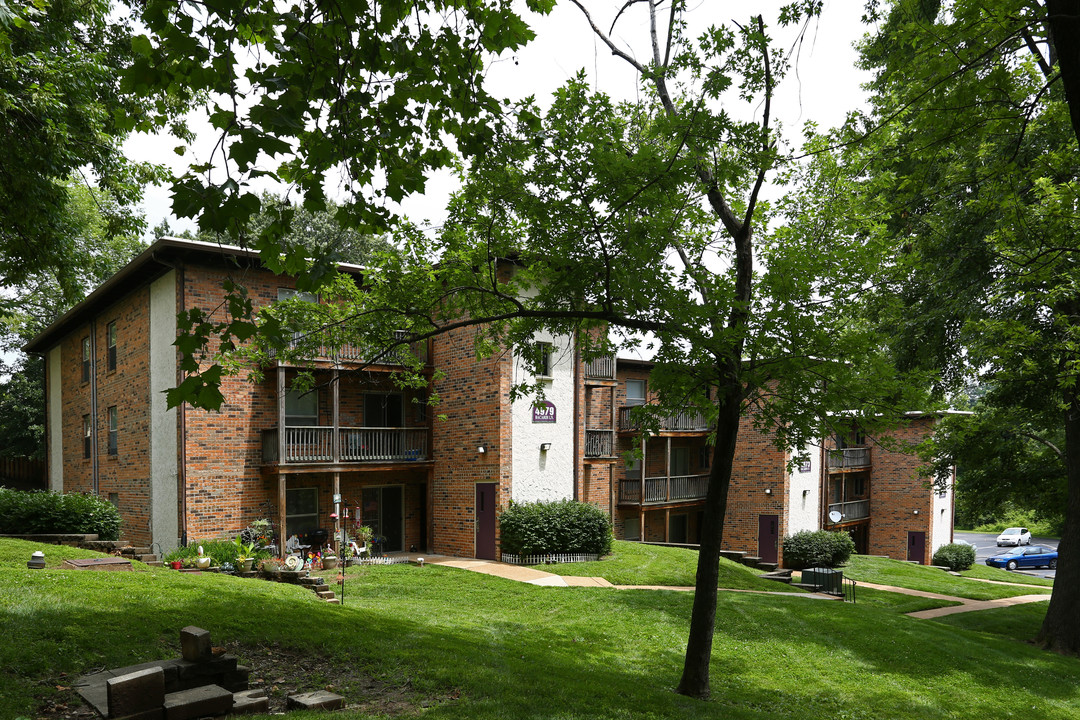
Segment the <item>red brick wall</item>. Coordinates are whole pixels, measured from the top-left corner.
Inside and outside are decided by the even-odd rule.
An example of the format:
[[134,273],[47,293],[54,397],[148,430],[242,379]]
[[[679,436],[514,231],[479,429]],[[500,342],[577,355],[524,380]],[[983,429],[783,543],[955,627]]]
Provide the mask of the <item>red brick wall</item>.
[[888,432],[889,442],[883,445],[872,438],[867,439],[871,443],[870,516],[868,552],[873,555],[888,555],[893,558],[907,559],[908,532],[926,532],[926,551],[921,562],[930,564],[933,515],[933,495],[928,485],[929,480],[919,472],[924,464],[914,453],[913,448],[932,432],[937,419],[930,417],[912,419],[907,425]]
[[[433,550],[438,553],[469,557],[475,554],[475,484],[483,482],[497,482],[497,506],[500,512],[508,505],[511,491],[511,422],[509,396],[512,360],[508,354],[477,360],[474,343],[476,328],[463,328],[440,338],[433,347],[433,365],[444,374],[434,386],[441,402],[432,412],[446,418],[434,420],[433,442],[435,462],[433,485]],[[477,453],[477,447],[486,445],[487,453]]]
[[[91,336],[93,356],[91,371],[96,382],[97,403],[95,444],[98,456],[98,495],[106,499],[115,494],[124,523],[122,530],[123,537],[135,543],[150,543],[149,441],[149,288],[142,286],[105,310],[61,340],[61,412],[65,492],[93,492],[93,460],[84,457],[83,416],[91,413],[91,389],[95,383],[82,381],[82,338]],[[115,370],[108,370],[106,327],[115,321],[117,330],[117,361]],[[108,454],[109,423],[108,409],[117,406],[117,454]]]

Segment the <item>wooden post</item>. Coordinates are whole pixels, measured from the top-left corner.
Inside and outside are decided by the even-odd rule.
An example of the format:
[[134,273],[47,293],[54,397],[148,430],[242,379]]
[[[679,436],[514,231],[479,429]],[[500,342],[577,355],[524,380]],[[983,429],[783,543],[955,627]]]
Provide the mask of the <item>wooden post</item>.
[[279,557],[285,558],[285,544],[287,539],[286,530],[286,478],[285,474],[281,473],[279,466],[278,473],[278,499]]
[[[335,465],[340,462],[340,407],[339,370],[335,367],[332,374],[332,422],[333,426],[332,445],[332,458]],[[340,492],[337,488],[337,475],[335,472],[335,493]]]
[[[665,464],[665,479],[665,501],[670,502],[671,463],[671,437],[666,437]],[[665,528],[665,538],[667,531]]]
[[[278,431],[277,435],[278,453],[278,462],[279,466],[286,463],[285,395],[286,395],[285,370],[279,363],[277,370],[277,421]],[[284,512],[283,505],[282,512]]]

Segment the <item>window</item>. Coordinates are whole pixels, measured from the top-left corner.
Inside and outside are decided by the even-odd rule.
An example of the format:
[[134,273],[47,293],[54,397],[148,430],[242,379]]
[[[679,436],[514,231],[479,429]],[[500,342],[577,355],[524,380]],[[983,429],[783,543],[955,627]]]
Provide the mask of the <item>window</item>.
[[699,448],[699,469],[708,469],[711,464],[712,447],[708,445],[704,445]]
[[116,322],[114,321],[107,324],[106,328],[107,348],[107,369],[110,371],[116,370],[117,364],[117,335]]
[[108,501],[115,507],[119,509],[119,494],[116,492],[109,492],[108,495]]
[[641,468],[641,459],[638,457],[634,457],[626,461],[626,474],[632,477],[636,477],[640,476]]
[[364,396],[364,420],[363,425],[367,427],[388,428],[398,428],[403,427],[403,417],[402,396],[398,394],[383,394],[369,393]]
[[90,378],[90,362],[91,358],[90,343],[90,338],[85,336],[82,340],[82,382],[89,382]]
[[624,540],[639,540],[641,536],[640,533],[640,517],[633,517],[631,518],[627,518],[624,522]]
[[638,380],[628,379],[626,382],[626,405],[630,406],[646,404],[646,380]]
[[318,529],[318,488],[295,488],[286,490],[286,525],[284,537],[287,539],[293,535],[303,535]]
[[84,458],[90,458],[92,451],[92,429],[90,415],[83,415],[83,446]]
[[425,392],[418,392],[414,401],[415,409],[414,416],[414,422],[418,424],[426,423],[428,419],[428,394]]
[[689,476],[689,448],[685,447],[672,447],[669,464],[670,475],[674,477],[677,476]]
[[552,377],[552,353],[553,347],[551,343],[547,342],[536,342],[534,345],[534,374],[538,377]]
[[108,417],[108,455],[118,455],[118,415],[116,406],[112,406],[107,409]]
[[297,389],[290,388],[286,390],[285,401],[285,424],[292,427],[303,426],[317,426],[318,422],[319,395],[317,389],[304,391]]

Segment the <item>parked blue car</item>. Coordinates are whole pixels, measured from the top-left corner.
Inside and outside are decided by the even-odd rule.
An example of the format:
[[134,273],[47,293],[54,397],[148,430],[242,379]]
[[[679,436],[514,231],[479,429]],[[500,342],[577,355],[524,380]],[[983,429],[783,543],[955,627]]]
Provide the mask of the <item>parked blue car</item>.
[[1057,550],[1043,546],[1026,546],[1013,548],[999,554],[990,557],[985,561],[987,565],[1012,570],[1025,567],[1040,567],[1044,566],[1051,569],[1056,569],[1058,554]]

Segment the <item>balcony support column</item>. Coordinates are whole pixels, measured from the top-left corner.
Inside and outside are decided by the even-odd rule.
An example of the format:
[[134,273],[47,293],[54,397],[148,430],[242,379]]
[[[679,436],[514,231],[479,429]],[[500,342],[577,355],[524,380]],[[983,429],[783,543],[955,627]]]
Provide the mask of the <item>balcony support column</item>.
[[[331,386],[332,388],[332,416],[333,432],[331,440],[332,456],[333,462],[336,464],[340,462],[340,392],[339,383],[340,377],[338,368],[335,367],[332,372]],[[335,472],[335,493],[338,493],[337,484],[338,478]]]
[[[332,534],[332,542],[331,544],[339,558],[343,558],[342,553],[343,549],[340,544],[341,524],[341,509],[340,504],[334,507],[335,514],[339,515],[334,520],[334,530]],[[340,497],[340,472],[333,472],[333,497]],[[337,457],[336,448],[337,444],[335,441],[335,463]],[[335,427],[335,440],[337,436]],[[342,567],[345,567],[344,562],[342,562]]]
[[[665,490],[664,497],[666,502],[670,502],[671,464],[671,438],[670,436],[666,438],[665,461]],[[665,542],[667,542],[666,537],[667,531],[665,526]]]
[[278,435],[277,439],[278,447],[278,461],[279,465],[287,462],[286,449],[285,408],[286,382],[285,384],[285,369],[280,364],[277,369],[277,417]]
[[278,537],[278,556],[283,559],[285,556],[285,546],[287,538],[286,531],[286,475],[279,472],[277,477],[278,481]]

